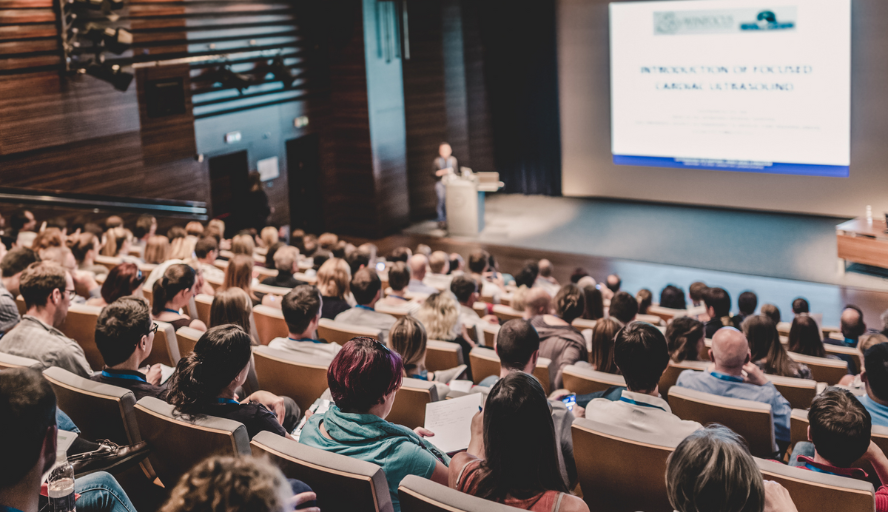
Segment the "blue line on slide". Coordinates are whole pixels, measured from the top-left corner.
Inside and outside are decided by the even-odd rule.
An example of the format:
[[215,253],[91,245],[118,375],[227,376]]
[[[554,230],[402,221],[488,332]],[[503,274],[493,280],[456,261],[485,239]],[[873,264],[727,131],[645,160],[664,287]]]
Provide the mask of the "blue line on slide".
[[746,172],[754,172],[774,174],[807,175],[829,177],[849,177],[849,166],[782,163],[735,161],[729,160],[680,158],[619,155],[613,155],[613,164],[620,165],[649,166],[655,167],[701,169]]

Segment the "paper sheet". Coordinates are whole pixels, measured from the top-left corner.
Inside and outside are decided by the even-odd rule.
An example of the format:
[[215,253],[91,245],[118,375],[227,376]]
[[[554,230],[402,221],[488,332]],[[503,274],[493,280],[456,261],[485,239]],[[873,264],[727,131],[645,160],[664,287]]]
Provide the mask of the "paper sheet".
[[452,390],[453,390],[465,393],[469,393],[473,385],[473,381],[467,380],[452,380],[449,384]]
[[162,384],[166,383],[171,376],[172,376],[175,371],[175,367],[171,367],[160,363],[161,369],[161,379],[160,383]]
[[[322,414],[327,411],[332,403],[330,400],[322,399],[317,399],[312,406],[309,407],[309,411],[315,414]],[[299,423],[291,433],[295,440],[299,440],[302,431],[309,417],[307,416],[303,416]]]
[[480,410],[484,397],[481,393],[475,393],[458,398],[430,403],[426,405],[425,428],[431,431],[436,435],[426,439],[440,450],[446,453],[453,453],[467,448],[471,438],[471,421],[473,417]]

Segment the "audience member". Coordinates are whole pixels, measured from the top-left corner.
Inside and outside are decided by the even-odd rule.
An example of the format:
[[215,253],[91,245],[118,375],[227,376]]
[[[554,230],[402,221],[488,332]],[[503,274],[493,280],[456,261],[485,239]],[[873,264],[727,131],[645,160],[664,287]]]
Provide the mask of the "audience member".
[[439,399],[442,399],[448,395],[450,390],[448,383],[452,380],[459,377],[465,370],[465,366],[459,366],[446,370],[430,372],[425,367],[428,337],[422,323],[410,316],[404,316],[396,321],[390,332],[390,347],[402,357],[404,376],[420,380],[434,382],[437,390]]
[[563,387],[563,369],[580,361],[587,362],[589,358],[584,336],[570,324],[582,315],[585,307],[584,295],[576,285],[568,284],[560,288],[554,300],[554,314],[545,314],[533,317],[530,324],[538,331],[540,338],[540,356],[552,360],[549,367],[550,383],[550,389],[555,390]]
[[160,235],[153,235],[148,240],[144,252],[144,259],[145,263],[154,264],[161,264],[170,259],[171,249],[169,240],[166,236]]
[[114,302],[119,298],[131,295],[141,295],[141,288],[146,278],[136,264],[128,263],[121,263],[112,269],[108,274],[100,289],[101,296],[88,300],[86,304],[104,307]]
[[570,495],[568,485],[559,474],[559,462],[556,433],[546,397],[541,385],[534,377],[523,372],[512,372],[502,378],[490,391],[483,412],[479,412],[472,422],[472,436],[468,450],[454,456],[449,469],[449,485],[453,488],[475,496],[521,509],[541,512],[558,511],[588,511],[589,507],[580,498]]
[[638,304],[638,314],[648,314],[648,309],[652,304],[652,293],[649,289],[641,288],[636,294],[636,300]]
[[415,251],[413,252],[416,254],[420,254],[426,256],[426,258],[430,257],[432,251],[431,247],[425,244],[418,244]]
[[[551,311],[551,303],[552,299],[549,293],[544,288],[531,288],[523,287],[518,291],[524,291],[523,297],[518,300],[513,300],[512,305],[513,309],[521,305],[523,299],[523,308],[517,311],[523,311],[523,318],[527,320],[540,315],[549,314]],[[514,295],[518,295],[517,291]]]
[[[866,481],[869,477],[864,470],[852,466],[860,459],[870,462],[877,475],[882,482],[888,481],[888,459],[880,448],[871,439],[872,424],[870,415],[864,407],[849,390],[831,386],[815,397],[808,412],[808,442],[797,442],[790,460],[791,465],[807,470]],[[883,485],[875,492],[876,512],[888,512],[888,487]]]
[[156,234],[157,224],[156,218],[150,215],[140,215],[137,220],[132,230],[134,238],[134,245],[145,249],[147,243],[150,238]]
[[252,302],[246,292],[239,288],[230,288],[225,290],[221,290],[214,298],[210,308],[209,323],[209,328],[230,324],[237,325],[250,335],[254,346],[259,344],[259,341],[252,335],[253,329],[251,320],[252,316]]
[[37,234],[31,245],[31,249],[39,254],[44,250],[53,247],[61,247],[66,246],[66,238],[58,228],[47,228]]
[[516,286],[520,287],[525,285],[528,289],[534,287],[539,272],[538,263],[532,260],[527,260],[521,270],[514,277]]
[[299,407],[292,399],[277,396],[265,391],[259,391],[238,402],[236,391],[246,382],[251,363],[251,338],[243,329],[234,325],[223,325],[212,328],[202,335],[196,344],[192,353],[180,360],[170,382],[168,402],[176,407],[176,413],[190,419],[206,415],[231,419],[244,424],[251,439],[261,431],[268,431],[287,437],[296,426],[301,414]]
[[38,262],[39,258],[35,252],[27,248],[16,248],[7,252],[0,260],[0,274],[2,278],[0,282],[0,337],[17,325],[21,320],[15,298],[20,294],[20,282],[23,272],[33,263]]
[[743,322],[749,317],[755,314],[758,301],[756,294],[750,291],[745,291],[740,294],[738,298],[738,307],[739,313],[732,318],[732,323],[735,328],[740,329]]
[[310,259],[312,266],[310,269],[305,270],[305,274],[310,277],[317,277],[317,272],[324,263],[333,258],[333,254],[329,251],[321,250],[315,250],[313,255]]
[[297,248],[290,246],[283,246],[274,253],[274,266],[278,272],[277,276],[265,278],[262,284],[287,288],[293,288],[303,283],[295,279],[293,275],[299,272],[299,252]]
[[702,282],[698,281],[693,283],[689,287],[689,291],[688,293],[691,300],[691,306],[697,307],[703,305],[703,298],[704,292],[707,288],[707,285]]
[[388,262],[401,262],[407,264],[408,260],[412,256],[412,252],[410,248],[402,246],[396,248],[392,250],[388,257]]
[[332,251],[336,245],[340,241],[337,235],[333,233],[323,233],[318,237],[317,242],[319,248],[325,250]]
[[[50,384],[38,371],[28,368],[14,368],[0,372],[0,451],[3,455],[5,463],[0,471],[0,510],[30,512],[51,508],[41,494],[42,475],[50,471],[56,461],[58,425],[56,419],[56,397]],[[79,512],[135,512],[135,507],[113,476],[102,471],[76,477],[74,484],[74,492],[77,496],[76,507]]]
[[231,252],[236,255],[240,254],[252,258],[255,251],[255,243],[253,237],[248,234],[239,234],[233,237],[232,242]]
[[753,315],[747,317],[741,325],[742,331],[748,341],[752,360],[765,374],[806,379],[811,379],[811,372],[807,365],[793,361],[789,356],[780,341],[776,326],[771,319],[763,315]]
[[214,265],[219,253],[218,242],[214,237],[206,236],[197,241],[194,248],[195,263],[198,268],[206,279],[219,283],[224,282],[224,271]]
[[717,395],[766,403],[770,405],[776,441],[787,446],[790,440],[789,429],[791,406],[767,378],[762,370],[752,362],[749,344],[744,335],[736,329],[730,327],[720,329],[713,338],[709,356],[714,364],[712,371],[700,372],[692,370],[686,370],[679,375],[676,385],[682,387]]
[[[280,241],[276,241],[271,245],[266,248],[264,267],[268,269],[276,268],[274,258],[280,248],[287,246],[284,242]],[[298,255],[297,257],[297,264],[298,262]],[[297,268],[298,271],[298,265]]]
[[592,339],[592,350],[589,361],[592,367],[597,371],[614,374],[619,374],[619,370],[615,364],[613,355],[614,341],[617,334],[624,325],[612,318],[598,320],[593,330]]
[[804,314],[808,314],[810,311],[809,302],[805,299],[800,297],[793,300],[792,305],[792,309],[795,316]]
[[411,276],[407,289],[410,293],[419,294],[430,295],[439,291],[423,282],[426,276],[428,263],[428,259],[425,255],[416,253],[412,256],[409,261]]
[[279,242],[278,229],[272,226],[267,226],[262,228],[260,232],[259,241],[261,242],[260,246],[267,249],[271,247]]
[[616,293],[620,291],[622,282],[620,277],[616,274],[611,274],[607,276],[605,283],[605,289],[601,291],[606,294],[604,298],[608,299],[612,298]]
[[551,262],[547,259],[542,259],[537,263],[538,273],[533,285],[534,287],[538,287],[547,291],[552,296],[556,295],[560,288],[557,280],[552,276],[553,270]]
[[463,257],[457,253],[450,253],[449,274],[454,276],[461,275],[465,273],[465,261]]
[[96,324],[95,343],[101,354],[105,364],[103,371],[92,376],[92,380],[116,386],[132,391],[136,400],[149,396],[163,399],[167,390],[165,385],[161,386],[161,364],[151,365],[145,374],[140,371],[141,365],[151,354],[158,325],[151,320],[148,306],[145,300],[137,297],[127,296],[113,302],[103,309]]
[[602,292],[593,285],[591,286],[581,286],[584,294],[584,299],[585,307],[583,317],[584,319],[593,320],[598,320],[604,318],[604,308]]
[[318,289],[314,286],[303,284],[294,288],[284,297],[281,305],[283,314],[288,330],[288,338],[275,338],[269,343],[269,347],[278,350],[293,352],[301,355],[316,356],[331,359],[343,348],[337,343],[319,339],[317,329],[323,305],[323,300]]
[[141,260],[129,254],[130,246],[131,248],[132,233],[128,230],[122,227],[115,227],[106,231],[104,243],[102,247],[102,255],[112,257],[120,258],[121,260],[139,264]]
[[390,492],[394,512],[400,512],[398,488],[404,476],[412,474],[446,485],[450,459],[423,438],[434,434],[419,426],[415,431],[384,421],[390,412],[403,377],[403,364],[400,356],[375,339],[359,337],[351,339],[334,358],[328,370],[328,384],[334,402],[327,411],[310,417],[301,433],[299,442],[317,448],[377,464],[383,469]]
[[375,271],[375,261],[376,247],[371,244],[362,244],[362,246],[346,253],[346,260],[350,268],[351,273],[353,276],[362,268],[371,268]]
[[806,315],[800,315],[795,317],[791,325],[788,340],[788,347],[790,352],[817,357],[826,357],[826,354],[821,337],[821,331],[814,319]]
[[261,299],[253,292],[252,288],[254,261],[252,257],[241,254],[235,254],[229,262],[224,274],[223,284],[219,289],[219,291],[231,288],[239,288],[245,291],[250,297],[253,307],[262,303]]
[[307,512],[320,512],[320,508],[313,506],[318,497],[307,485],[298,480],[286,479],[279,468],[267,460],[246,456],[212,456],[198,464],[183,475],[171,492],[168,501],[161,507],[160,512],[230,512],[237,510],[256,512],[291,512],[295,508]]
[[187,236],[177,238],[171,241],[170,254],[170,259],[184,261],[193,259],[194,251],[198,238],[192,235],[185,235]]
[[430,273],[426,274],[423,280],[424,284],[439,291],[449,289],[452,277],[449,273],[449,255],[442,251],[435,251],[429,258],[429,267]]
[[27,310],[20,323],[0,338],[0,352],[37,360],[46,368],[56,366],[87,379],[92,372],[81,346],[75,341],[65,336],[58,328],[64,324],[74,290],[73,280],[63,268],[52,262],[37,262],[28,266],[22,274],[20,279],[19,290],[26,304]]
[[317,285],[322,295],[323,303],[321,314],[322,318],[335,319],[338,315],[351,307],[347,299],[351,293],[350,288],[351,275],[349,267],[345,260],[338,258],[328,259],[318,270],[317,277]]
[[154,282],[152,293],[152,319],[168,323],[172,325],[174,329],[187,326],[202,331],[206,331],[207,327],[200,319],[192,319],[188,316],[181,313],[182,308],[187,308],[195,293],[196,285],[196,272],[187,265],[179,263],[168,267],[161,278]]
[[99,240],[93,233],[81,233],[75,236],[69,237],[69,246],[77,263],[77,269],[90,272],[96,275],[107,274],[109,270],[106,266],[95,264],[95,258],[98,254],[99,248]]
[[490,253],[482,249],[478,249],[469,254],[468,267],[472,277],[476,279],[480,284],[480,295],[483,297],[490,297],[492,302],[496,304],[500,303],[503,290],[501,283],[494,280],[489,270]]
[[590,275],[587,270],[581,267],[576,267],[571,274],[570,281],[575,284],[578,284],[579,280]]
[[704,293],[703,298],[709,320],[705,324],[705,334],[706,338],[712,338],[718,330],[726,326],[734,326],[730,315],[731,301],[729,294],[722,288],[715,287],[713,288],[707,288]]
[[387,296],[380,300],[378,304],[393,308],[406,314],[411,314],[418,310],[421,304],[417,301],[411,300],[407,297],[407,289],[410,279],[410,269],[405,262],[398,261],[390,264],[388,271],[388,281],[390,290]]
[[707,512],[711,511],[728,512],[798,512],[787,490],[776,482],[763,480],[761,472],[742,438],[728,428],[718,425],[712,425],[693,433],[683,440],[667,459],[666,477],[667,495],[670,503],[677,512]]
[[433,294],[427,298],[413,316],[423,324],[430,339],[458,343],[462,348],[463,354],[467,354],[477,345],[469,335],[466,328],[459,320],[459,305],[451,292],[445,291]]
[[778,307],[773,304],[767,303],[762,305],[760,309],[760,313],[770,318],[776,325],[781,323],[781,313]]
[[864,352],[864,371],[860,374],[860,379],[865,387],[866,394],[859,398],[864,407],[870,413],[873,425],[888,427],[888,344],[875,344]]
[[867,329],[864,322],[862,310],[858,307],[854,305],[846,305],[840,317],[841,325],[841,332],[844,338],[844,342],[827,338],[824,342],[836,345],[843,345],[849,347],[856,347],[859,341],[859,337],[865,333]]
[[[478,327],[484,322],[492,324],[499,324],[498,318],[494,315],[486,315],[482,318],[474,308],[474,304],[479,301],[478,284],[474,277],[467,275],[460,275],[454,277],[449,288],[456,298],[459,304],[459,322],[465,326],[471,336],[476,336]],[[479,342],[482,340],[474,340]]]
[[684,291],[676,286],[669,284],[661,292],[659,302],[659,307],[681,310],[687,309]]
[[638,313],[638,302],[629,293],[617,291],[611,300],[608,312],[608,316],[619,321],[624,325],[633,321]]
[[15,212],[10,219],[10,235],[15,241],[17,247],[30,247],[37,234],[35,231],[37,224],[33,213],[27,210],[24,210],[19,212]]
[[665,335],[671,360],[675,362],[690,361],[701,361],[709,359],[704,339],[704,323],[690,317],[679,317],[672,320],[667,327]]
[[868,333],[861,336],[857,349],[862,353],[865,353],[868,349],[877,344],[884,343],[888,343],[888,337],[883,334],[879,333]]
[[54,262],[66,270],[73,280],[76,295],[72,298],[72,302],[83,303],[86,298],[94,298],[100,296],[100,286],[96,281],[93,273],[78,270],[76,261],[70,249],[64,246],[59,247],[50,247],[41,251],[40,256],[43,261]]
[[362,268],[355,275],[350,284],[351,291],[357,304],[352,308],[345,310],[336,316],[335,321],[368,328],[380,331],[379,340],[385,343],[389,330],[396,320],[394,316],[375,311],[375,305],[381,296],[381,282],[375,269]]
[[125,226],[124,225],[124,221],[121,217],[116,215],[112,215],[107,218],[105,222],[105,229],[107,230]]
[[702,427],[698,422],[682,420],[673,414],[667,402],[659,396],[658,384],[670,360],[666,339],[659,329],[645,322],[632,322],[617,333],[614,343],[614,361],[626,381],[626,389],[622,391],[620,400],[613,401],[606,398],[598,398],[586,404],[585,417],[601,423],[615,425],[645,434],[653,434],[671,437],[679,440]]

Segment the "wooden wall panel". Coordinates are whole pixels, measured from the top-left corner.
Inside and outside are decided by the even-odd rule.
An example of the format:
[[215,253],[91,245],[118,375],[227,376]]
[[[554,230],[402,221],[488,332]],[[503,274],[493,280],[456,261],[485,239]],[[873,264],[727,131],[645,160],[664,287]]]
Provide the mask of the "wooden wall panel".
[[[160,164],[193,157],[198,153],[196,149],[194,119],[190,89],[189,64],[178,64],[170,66],[144,68],[137,70],[136,78],[141,124],[141,134],[144,160],[149,164]],[[145,97],[145,87],[147,82],[165,79],[181,79],[185,101],[185,113],[154,118],[149,117]]]

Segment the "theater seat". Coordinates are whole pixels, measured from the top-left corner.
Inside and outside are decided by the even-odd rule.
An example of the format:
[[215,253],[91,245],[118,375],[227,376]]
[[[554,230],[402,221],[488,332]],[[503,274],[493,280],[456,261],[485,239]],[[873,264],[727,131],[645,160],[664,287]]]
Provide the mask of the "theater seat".
[[96,371],[100,371],[104,366],[104,361],[95,342],[95,331],[98,318],[102,311],[101,307],[82,304],[70,304],[65,321],[60,330],[68,337],[75,340],[82,348],[91,368]]
[[246,426],[233,420],[208,416],[197,417],[192,420],[182,417],[174,416],[174,407],[166,402],[150,397],[146,397],[136,402],[135,413],[140,432],[151,448],[149,460],[158,478],[167,489],[171,489],[177,482],[179,477],[199,462],[212,455],[247,455],[251,453]]
[[495,304],[493,307],[493,314],[499,318],[501,324],[513,319],[519,319],[523,318],[523,312],[515,310],[509,306],[502,304]]
[[564,388],[578,394],[586,394],[605,390],[613,386],[625,386],[625,380],[622,376],[603,372],[596,371],[589,367],[573,365],[566,366],[562,374]]
[[[499,357],[494,350],[476,347],[471,350],[469,354],[469,362],[472,372],[473,383],[478,384],[487,377],[492,375],[499,376],[501,370]],[[551,359],[539,357],[533,375],[541,384],[547,396],[549,392],[549,366],[551,363]]]
[[94,259],[94,263],[100,265],[104,266],[110,270],[124,262],[121,258],[101,255],[96,255]]
[[188,327],[181,327],[176,332],[176,338],[179,351],[180,357],[184,358],[191,354],[197,342],[205,332]]
[[259,343],[266,345],[276,338],[281,337],[286,338],[289,333],[286,323],[283,316],[282,310],[262,305],[258,305],[253,308],[253,318],[255,322],[255,326],[259,336]]
[[0,352],[0,371],[6,369],[22,367],[30,367],[42,371],[43,369],[43,364],[39,361],[31,359]]
[[662,307],[656,304],[652,304],[647,311],[648,315],[656,316],[662,319],[663,321],[668,322],[675,318],[688,316],[688,309],[675,309]]
[[581,489],[585,500],[593,505],[593,510],[607,512],[628,512],[640,510],[648,512],[669,512],[673,510],[668,501],[664,476],[667,458],[678,444],[679,440],[662,436],[644,435],[635,431],[582,418],[574,420],[571,428],[574,452]]
[[446,370],[464,364],[462,349],[458,343],[434,340],[428,340],[425,364],[426,369],[432,372],[440,370]]
[[435,383],[414,379],[404,378],[402,382],[402,386],[396,396],[390,413],[386,420],[412,429],[423,426],[425,422],[425,410],[428,403],[435,402],[439,400]]
[[655,326],[665,326],[666,322],[658,315],[646,314],[637,314],[635,320],[649,323]]
[[814,380],[802,379],[769,375],[766,376],[780,393],[790,404],[794,408],[805,409],[809,407],[817,393],[817,382]]
[[143,287],[141,291],[143,296],[148,302],[149,306],[153,305],[153,291]]
[[594,329],[595,325],[597,324],[597,320],[591,320],[587,319],[577,318],[570,324],[574,327],[579,330],[590,329]]
[[775,481],[787,489],[796,507],[800,511],[835,512],[866,511],[875,511],[874,487],[871,483],[850,478],[811,471],[788,466],[774,461],[755,458],[765,480]]
[[408,512],[513,512],[519,509],[473,496],[448,487],[414,475],[409,475],[401,481],[398,490],[401,512]]
[[330,342],[336,342],[343,345],[351,339],[355,337],[369,337],[378,339],[380,335],[380,331],[375,329],[359,326],[322,318],[319,323],[318,330],[318,336]]
[[496,324],[492,324],[484,321],[478,323],[483,334],[484,340],[484,346],[492,348],[495,346],[495,340],[501,326]]
[[400,319],[409,314],[409,310],[403,307],[396,307],[385,304],[381,304],[377,303],[375,306],[375,310],[380,313],[384,313],[393,316],[397,319]]
[[197,312],[197,318],[204,322],[205,325],[210,326],[210,313],[214,297],[206,294],[198,294],[194,299]]
[[180,356],[176,334],[172,325],[168,323],[159,321],[154,321],[158,326],[151,353],[147,359],[141,364],[150,365],[159,363],[169,366],[175,367],[178,363]]
[[858,348],[852,347],[833,345],[824,343],[824,348],[828,356],[829,355],[836,355],[842,357],[850,357],[852,361],[854,361],[856,368],[856,373],[860,373],[864,367],[863,355]]
[[293,288],[287,288],[275,286],[260,284],[256,284],[251,287],[254,292],[267,295],[267,294],[271,294],[276,295],[282,297],[288,294]]
[[291,352],[272,349],[266,346],[255,346],[253,350],[255,370],[260,389],[279,395],[288,396],[294,400],[303,411],[307,410],[314,402],[327,388],[327,371],[332,359],[302,355]]
[[792,352],[788,352],[789,356],[795,361],[806,364],[811,369],[812,379],[818,382],[824,382],[831,386],[837,384],[847,373],[847,363],[842,360],[816,357],[799,354]]
[[286,477],[300,480],[308,484],[317,495],[317,506],[323,510],[334,510],[361,512],[393,512],[391,497],[385,475],[380,467],[372,463],[314,448],[269,432],[261,432],[253,438],[250,444],[253,455],[257,457],[266,456],[280,468]]
[[16,298],[16,304],[18,311],[20,315],[25,315],[27,312],[27,307],[25,302],[22,296],[18,295]]
[[686,361],[676,362],[670,361],[659,382],[658,389],[661,396],[668,401],[668,393],[670,388],[675,385],[680,374],[686,370],[704,371],[711,363],[707,361]]
[[753,455],[769,458],[773,456],[777,450],[775,439],[770,405],[755,401],[724,397],[677,386],[673,386],[669,392],[669,403],[673,413],[682,419],[696,421],[702,424],[717,423],[724,425],[745,438]]

